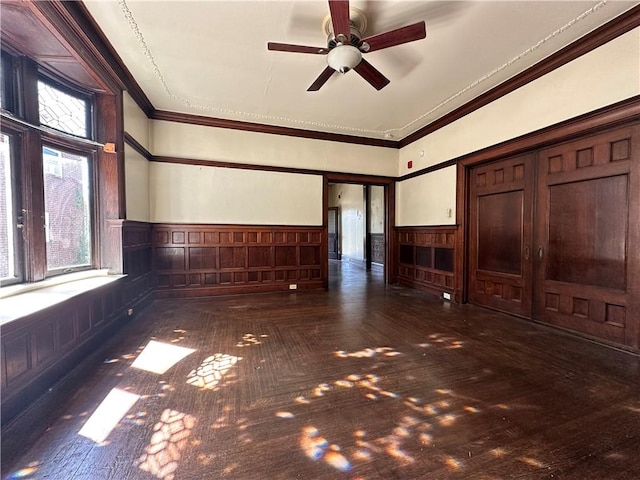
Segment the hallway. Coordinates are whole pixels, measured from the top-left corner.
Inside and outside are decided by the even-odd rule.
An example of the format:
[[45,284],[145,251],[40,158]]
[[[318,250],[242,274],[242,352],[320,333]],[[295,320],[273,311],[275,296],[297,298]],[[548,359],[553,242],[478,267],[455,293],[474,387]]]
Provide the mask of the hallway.
[[[640,443],[640,358],[538,325],[473,307],[452,305],[419,291],[383,284],[381,272],[367,272],[351,263],[331,262],[329,291],[157,301],[40,402],[40,411],[32,409],[3,431],[2,476],[6,479],[204,479],[393,479],[426,478],[621,479],[640,478],[637,447]],[[42,435],[29,427],[29,422],[42,417],[50,421]],[[16,456],[20,438],[34,437],[27,452]]]

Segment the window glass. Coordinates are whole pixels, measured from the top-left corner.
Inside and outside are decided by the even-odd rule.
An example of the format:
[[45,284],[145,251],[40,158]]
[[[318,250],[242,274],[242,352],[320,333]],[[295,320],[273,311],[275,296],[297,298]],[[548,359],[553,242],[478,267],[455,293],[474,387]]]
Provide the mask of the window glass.
[[41,80],[38,83],[39,111],[40,123],[55,129],[78,136],[87,138],[89,134],[88,127],[88,102],[83,98],[71,95]]
[[11,279],[16,277],[15,265],[16,247],[16,234],[14,226],[14,212],[13,191],[11,179],[12,178],[11,149],[11,137],[4,134],[0,134],[0,279],[5,280]]
[[47,270],[71,269],[91,265],[91,232],[90,171],[88,157],[61,151],[46,145],[43,149],[43,163],[45,202],[45,225]]
[[6,80],[7,82],[6,74],[7,74],[5,66],[5,58],[4,53],[1,58],[0,65],[0,108],[7,109],[7,103]]

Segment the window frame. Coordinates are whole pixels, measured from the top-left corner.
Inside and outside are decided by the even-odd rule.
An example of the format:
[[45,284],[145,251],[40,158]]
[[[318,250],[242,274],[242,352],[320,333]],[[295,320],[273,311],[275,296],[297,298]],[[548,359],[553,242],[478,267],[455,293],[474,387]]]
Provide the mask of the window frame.
[[11,140],[11,155],[9,159],[11,166],[11,176],[10,181],[12,200],[12,211],[6,213],[13,219],[11,222],[13,233],[14,243],[13,247],[14,253],[13,263],[14,273],[13,277],[0,278],[0,287],[21,283],[24,281],[26,268],[25,261],[25,236],[24,211],[22,202],[23,198],[22,192],[23,186],[19,180],[22,176],[20,171],[21,169],[21,150],[23,130],[14,125],[3,122],[0,130],[2,134],[7,135]]
[[36,82],[36,93],[38,90],[38,82],[42,82],[68,95],[83,101],[86,106],[85,123],[87,134],[85,137],[77,135],[40,123],[39,110],[38,111],[38,124],[48,131],[57,132],[65,136],[69,136],[83,140],[94,140],[97,119],[94,113],[96,109],[96,100],[94,95],[80,86],[71,84],[60,79],[52,73],[39,66]]
[[[102,175],[100,163],[104,155],[96,138],[103,122],[111,122],[109,109],[101,113],[104,102],[99,95],[56,75],[27,57],[2,49],[3,70],[8,65],[2,84],[8,109],[2,108],[2,133],[12,136],[12,193],[14,197],[13,207],[16,225],[21,222],[22,228],[15,227],[21,233],[15,247],[16,277],[0,280],[0,286],[41,281],[45,279],[74,272],[101,268],[101,247],[103,231],[100,222],[104,221],[103,200],[101,193]],[[44,191],[43,145],[73,154],[85,156],[89,159],[89,216],[91,237],[90,242],[90,265],[48,269],[44,223],[45,212]],[[38,88],[38,81],[42,81],[55,88],[86,102],[87,137],[83,137],[40,124]]]
[[[98,258],[96,253],[98,249],[98,243],[97,239],[99,231],[97,227],[98,212],[97,211],[96,187],[97,183],[96,173],[97,157],[97,147],[93,147],[88,145],[81,146],[74,142],[60,138],[47,132],[42,134],[41,148],[48,147],[75,155],[84,156],[88,157],[89,169],[89,195],[90,199],[89,212],[90,229],[91,235],[90,244],[91,252],[89,265],[80,265],[72,267],[68,267],[52,269],[47,266],[46,271],[46,276],[48,277],[80,271],[89,270],[96,268]],[[46,245],[45,247],[45,264],[46,262]],[[45,210],[45,206],[43,203],[43,214]],[[44,170],[42,173],[44,180]]]
[[2,65],[2,73],[3,73],[0,87],[4,97],[5,105],[3,109],[10,112],[15,112],[15,96],[14,91],[15,77],[14,73],[15,57],[2,49],[0,57],[0,61]]

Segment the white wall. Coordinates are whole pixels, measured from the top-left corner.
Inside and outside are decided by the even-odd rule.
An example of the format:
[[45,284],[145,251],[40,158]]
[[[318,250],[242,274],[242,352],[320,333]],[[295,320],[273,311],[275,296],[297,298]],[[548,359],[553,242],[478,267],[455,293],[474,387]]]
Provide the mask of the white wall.
[[384,199],[384,186],[370,186],[370,233],[375,234],[380,233],[384,233],[385,208]]
[[[182,158],[387,176],[401,175],[446,161],[545,127],[633,96],[640,94],[640,27],[400,150],[232,130],[162,121],[149,121],[127,94],[124,98],[125,130],[155,155]],[[125,149],[127,218],[144,221],[321,225],[322,190],[320,177],[312,175],[280,174],[158,163],[146,165],[138,153]],[[398,183],[396,193],[396,226],[455,224],[456,168],[447,168]],[[408,160],[413,160],[414,169],[407,170]],[[205,190],[194,189],[195,184]]]
[[[640,27],[626,34],[445,127],[407,146],[400,150],[398,170],[400,175],[443,162],[560,122],[636,95],[640,94]],[[399,183],[397,187],[396,204],[396,226],[454,224],[455,214],[449,219],[446,214],[448,208],[455,208],[456,170],[454,166]],[[409,160],[413,160],[414,170],[406,168]],[[420,151],[424,151],[424,157],[420,157]]]
[[151,150],[150,139],[150,122],[146,115],[139,107],[129,94],[125,91],[123,95],[123,100],[124,122],[125,131],[135,138],[138,143],[148,150]]
[[149,170],[150,166],[150,162],[144,157],[127,145],[125,145],[125,184],[126,206],[126,219],[145,222],[150,222]]
[[358,260],[364,260],[364,232],[365,234],[364,196],[363,185],[343,184],[337,184],[330,187],[329,200],[329,206],[336,206],[340,208],[340,230],[341,252],[343,256]]
[[317,175],[294,174],[152,162],[150,166],[150,221],[158,223],[210,223],[264,225],[322,225],[322,198],[323,178]]
[[[186,222],[297,225],[322,225],[322,176],[314,175],[264,172],[201,166],[178,166],[168,163],[153,163],[151,171],[151,222]],[[160,156],[317,170],[396,176],[398,150],[392,149],[240,131],[162,121],[152,121],[152,153]]]
[[388,176],[396,176],[398,153],[396,149],[275,135],[154,120],[152,124],[152,135],[153,151],[154,155],[259,165],[264,165],[316,170]]
[[[126,208],[126,219],[131,220],[149,222],[150,218],[149,175],[149,161],[129,146],[125,144],[124,157]],[[148,150],[150,149],[149,121],[144,113],[126,91],[123,96],[124,124],[125,131],[135,138],[135,140]]]

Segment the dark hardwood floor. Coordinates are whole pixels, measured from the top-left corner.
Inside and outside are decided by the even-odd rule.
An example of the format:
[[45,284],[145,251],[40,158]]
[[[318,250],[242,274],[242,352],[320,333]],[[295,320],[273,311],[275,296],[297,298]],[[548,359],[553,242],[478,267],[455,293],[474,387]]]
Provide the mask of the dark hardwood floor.
[[640,357],[544,327],[470,306],[450,305],[419,291],[383,284],[381,272],[366,273],[355,265],[331,263],[331,290],[180,300],[158,300],[32,408],[3,430],[2,478],[71,480],[76,479],[432,479],[640,479]]

